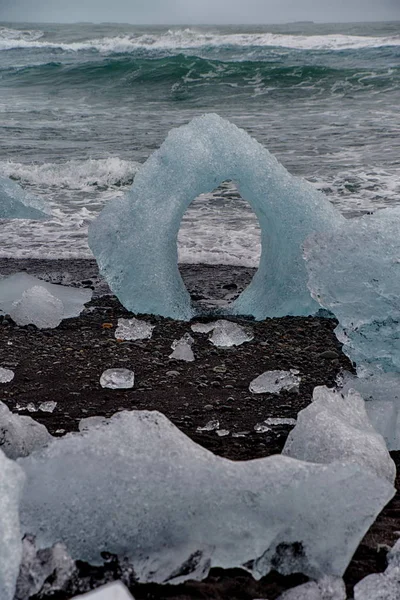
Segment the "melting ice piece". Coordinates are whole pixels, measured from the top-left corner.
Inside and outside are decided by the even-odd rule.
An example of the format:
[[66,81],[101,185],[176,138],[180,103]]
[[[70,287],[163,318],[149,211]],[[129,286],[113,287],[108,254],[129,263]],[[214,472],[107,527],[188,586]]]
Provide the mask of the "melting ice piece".
[[390,456],[383,437],[375,431],[368,417],[362,397],[356,391],[351,391],[344,397],[339,393],[324,386],[314,389],[313,402],[299,413],[296,426],[289,434],[282,454],[317,463],[330,463],[336,460],[354,462],[392,483],[395,479],[396,473],[395,465]]
[[210,420],[205,426],[201,427],[197,427],[197,431],[201,431],[199,432],[206,431],[214,431],[219,429],[220,424],[218,420]]
[[191,325],[191,328],[193,332],[198,333],[207,333],[211,332],[215,328],[216,324],[215,322],[211,322],[209,323],[195,323]]
[[[109,552],[125,558],[133,565],[139,581],[174,582],[205,577],[209,569],[217,565],[222,568],[244,567],[260,579],[272,568],[284,573],[302,572],[317,579],[326,574],[341,576],[365,533],[383,507],[396,492],[389,482],[356,463],[338,461],[329,465],[309,463],[278,455],[246,462],[235,462],[217,456],[190,440],[160,413],[144,411],[118,412],[106,425],[89,427],[86,431],[55,439],[50,446],[18,461],[28,477],[19,511],[23,530],[37,536],[38,547],[48,547],[62,539],[71,556],[94,564],[102,563],[100,553]],[[332,444],[339,445],[335,437],[341,430],[332,432]]]
[[296,425],[297,420],[292,418],[275,418],[271,417],[264,420],[265,424],[270,426],[289,425]]
[[248,342],[254,339],[254,335],[250,331],[234,322],[223,320],[217,320],[212,335],[210,338],[211,343],[216,346],[225,348],[234,346],[238,346],[246,342]]
[[317,582],[311,581],[286,591],[277,600],[346,600],[347,595],[345,585],[343,579],[335,577],[325,576]]
[[28,455],[35,450],[44,446],[52,439],[52,437],[45,426],[37,422],[29,416],[23,416],[12,413],[4,403],[0,402],[0,446],[6,456],[12,459]]
[[9,460],[0,449],[0,538],[1,542],[0,547],[0,596],[1,600],[13,600],[18,572],[22,554],[22,546],[19,519],[19,503],[25,480],[23,470],[13,461]]
[[181,360],[188,362],[193,362],[195,359],[194,354],[191,347],[194,341],[190,334],[186,333],[180,340],[176,340],[172,343],[171,348],[173,349],[173,353],[169,357],[170,359]]
[[21,299],[13,303],[10,311],[10,315],[17,325],[22,326],[32,324],[39,328],[56,328],[63,321],[64,306],[61,300],[55,297],[45,288],[41,286],[35,286],[23,292]]
[[55,298],[61,301],[63,305],[63,318],[69,318],[78,316],[82,312],[85,303],[89,302],[92,296],[92,290],[64,286],[48,283],[25,273],[18,273],[0,280],[0,313],[11,314],[13,309],[13,304],[21,299],[25,292],[37,286],[44,288]]
[[145,321],[140,320],[133,317],[134,318],[128,319],[119,318],[118,322],[118,326],[115,332],[115,337],[118,339],[133,341],[137,340],[150,339],[152,336],[152,332],[155,326]]
[[304,252],[309,274],[309,287],[314,298],[325,308],[333,312],[339,321],[337,332],[339,339],[344,342],[343,350],[357,365],[365,363],[378,365],[386,371],[400,371],[400,304],[398,300],[400,296],[400,206],[378,211],[374,214],[348,220],[330,233],[312,235],[305,245]]
[[255,433],[260,433],[260,434],[269,432],[271,429],[270,427],[263,423],[259,423],[254,426]]
[[122,368],[117,368],[115,369],[111,369],[105,370],[102,374],[100,379],[100,383],[103,388],[116,389],[129,389],[134,387],[134,372],[128,369]]
[[134,600],[133,596],[129,593],[125,586],[120,582],[114,582],[101,587],[101,588],[83,595],[77,596],[75,600]]
[[6,383],[10,382],[14,379],[15,373],[11,370],[6,368],[0,367],[0,383]]
[[241,196],[249,202],[259,220],[262,238],[262,252],[259,269],[247,289],[225,311],[230,314],[252,315],[259,320],[268,316],[301,315],[312,314],[318,309],[307,288],[307,277],[300,246],[312,231],[330,231],[337,222],[341,223],[345,220],[321,192],[307,182],[291,175],[268,151],[244,131],[215,114],[208,114],[192,120],[189,124],[171,131],[163,144],[146,162],[136,176],[131,191],[121,198],[110,201],[89,228],[89,243],[104,277],[123,305],[134,313],[150,313],[189,321],[194,315],[189,294],[179,273],[177,262],[177,236],[182,218],[193,199],[205,192],[210,192],[222,181],[230,179],[236,182]]
[[400,597],[400,543],[399,540],[387,555],[388,565],[384,573],[374,574],[367,576],[354,586],[354,600],[398,600]]
[[48,401],[41,403],[39,406],[39,411],[53,413],[57,405],[57,402],[53,401]]
[[8,178],[0,177],[0,219],[33,219],[37,220],[49,218],[50,212],[45,202],[37,198],[24,190],[18,185]]
[[[69,555],[64,545],[60,543],[56,544],[51,548],[37,550],[34,536],[26,535],[23,540],[22,558],[16,588],[14,600],[25,600],[41,592],[47,594],[65,590],[65,588],[76,570],[75,563]],[[50,580],[47,579],[51,576]]]
[[278,394],[282,391],[286,391],[298,393],[301,379],[298,375],[299,371],[293,369],[289,371],[275,370],[265,372],[259,376],[250,383],[249,389],[252,393],[259,394],[263,393]]

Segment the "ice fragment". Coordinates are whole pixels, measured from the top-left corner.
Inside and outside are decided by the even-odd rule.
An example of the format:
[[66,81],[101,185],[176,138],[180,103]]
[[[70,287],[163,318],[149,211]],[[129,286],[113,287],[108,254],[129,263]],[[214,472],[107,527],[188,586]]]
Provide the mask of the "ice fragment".
[[191,327],[192,331],[196,333],[208,333],[212,331],[215,328],[216,324],[215,322],[212,322],[208,323],[194,323]]
[[6,368],[0,367],[0,383],[6,383],[10,382],[14,379],[15,373],[11,370]]
[[177,266],[177,236],[183,215],[192,201],[201,194],[212,191],[218,184],[227,179],[235,181],[241,196],[249,202],[259,220],[262,232],[262,252],[259,268],[248,288],[225,310],[226,314],[251,315],[258,319],[291,314],[303,315],[312,314],[318,309],[307,288],[307,277],[300,246],[312,231],[330,231],[336,222],[346,221],[321,192],[307,182],[291,175],[268,151],[243,130],[214,114],[194,118],[189,124],[171,131],[163,144],[144,164],[137,175],[130,191],[122,197],[108,202],[99,216],[89,227],[89,243],[102,274],[123,305],[134,313],[149,313],[190,321],[195,312]]
[[260,434],[269,432],[270,430],[271,432],[271,428],[263,423],[259,423],[254,426],[255,433],[260,433]]
[[108,369],[103,372],[100,379],[100,383],[103,388],[116,389],[128,389],[133,388],[134,384],[134,372],[128,369],[122,368],[117,368],[115,369]]
[[57,405],[57,402],[53,401],[48,401],[41,403],[39,406],[39,411],[53,413]]
[[243,327],[234,322],[223,320],[218,320],[215,324],[212,335],[210,338],[211,343],[216,346],[226,348],[243,344],[244,342],[248,342],[254,339],[254,335]]
[[133,341],[138,340],[149,339],[152,337],[152,333],[155,326],[145,321],[140,320],[133,317],[134,318],[128,319],[119,318],[118,322],[118,326],[115,332],[115,337],[118,339]]
[[190,334],[185,334],[180,340],[176,340],[172,343],[171,348],[173,349],[173,353],[169,357],[170,359],[181,360],[188,362],[191,362],[195,360],[194,354],[191,347],[194,341]]
[[346,600],[346,589],[343,579],[335,577],[326,576],[322,578],[317,582],[312,581],[288,590],[279,596],[278,600]]
[[252,393],[259,394],[263,393],[278,394],[282,391],[286,391],[298,393],[301,379],[298,375],[299,371],[292,369],[291,371],[275,370],[265,372],[250,383],[249,389]]
[[29,219],[40,220],[50,217],[49,210],[44,202],[24,190],[18,185],[8,178],[0,177],[0,219]]
[[224,437],[229,436],[230,432],[231,431],[224,429],[220,429],[222,430],[217,430],[216,432],[219,437]]
[[288,425],[295,425],[297,421],[296,419],[290,418],[275,418],[271,417],[264,420],[264,424],[271,426]]
[[86,594],[75,597],[75,600],[134,600],[133,596],[129,593],[125,586],[120,582],[114,582],[101,587],[94,591],[90,592]]
[[357,584],[354,589],[354,600],[398,600],[400,597],[400,543],[399,540],[387,555],[388,565],[384,573],[370,575],[366,577]]
[[220,424],[218,420],[210,420],[205,426],[196,428],[198,429],[196,430],[200,432],[205,431],[211,431],[218,430]]
[[0,446],[6,456],[12,459],[16,459],[17,457],[26,456],[35,450],[46,445],[52,438],[45,426],[37,422],[30,417],[13,414],[4,403],[0,402]]
[[39,328],[55,328],[62,322],[64,311],[64,306],[61,300],[55,297],[45,288],[41,286],[35,286],[23,292],[21,299],[13,303],[10,311],[10,315],[17,325],[22,326],[32,324]]

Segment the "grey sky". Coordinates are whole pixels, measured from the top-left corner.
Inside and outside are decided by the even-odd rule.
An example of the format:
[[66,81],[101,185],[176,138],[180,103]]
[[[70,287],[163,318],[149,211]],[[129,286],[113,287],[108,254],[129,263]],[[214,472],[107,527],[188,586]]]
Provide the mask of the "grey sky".
[[321,22],[348,21],[400,20],[400,0],[0,0],[0,20],[67,22],[82,20],[93,21],[113,21],[143,24],[179,24],[264,23],[290,22],[296,20],[312,20]]

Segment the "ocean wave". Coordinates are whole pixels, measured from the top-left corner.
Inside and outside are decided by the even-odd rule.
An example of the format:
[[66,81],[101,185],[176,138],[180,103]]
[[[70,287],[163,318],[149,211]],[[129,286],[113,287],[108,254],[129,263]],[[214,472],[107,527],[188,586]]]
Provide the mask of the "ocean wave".
[[[400,46],[400,36],[362,36],[339,34],[317,35],[302,35],[266,33],[235,33],[231,34],[202,32],[191,29],[171,30],[160,35],[149,34],[143,35],[134,35],[128,34],[76,42],[53,42],[39,39],[43,36],[33,37],[43,32],[28,32],[16,31],[15,35],[0,35],[0,50],[23,49],[49,49],[62,50],[66,52],[95,51],[106,54],[118,54],[133,53],[139,51],[165,51],[172,52],[192,51],[196,49],[227,48],[239,48],[237,49],[278,47],[297,50],[326,50],[333,51]],[[15,30],[6,30],[12,32]]]
[[6,27],[0,27],[0,43],[4,42],[8,42],[11,44],[21,42],[34,42],[38,40],[44,36],[44,32],[39,30],[18,30]]
[[73,160],[62,163],[28,164],[17,163],[10,161],[0,161],[0,174],[13,179],[24,185],[33,186],[44,186],[83,191],[91,190],[95,188],[125,187],[131,184],[141,165],[134,161],[123,160],[117,157],[112,157],[104,159],[90,159],[82,161]]

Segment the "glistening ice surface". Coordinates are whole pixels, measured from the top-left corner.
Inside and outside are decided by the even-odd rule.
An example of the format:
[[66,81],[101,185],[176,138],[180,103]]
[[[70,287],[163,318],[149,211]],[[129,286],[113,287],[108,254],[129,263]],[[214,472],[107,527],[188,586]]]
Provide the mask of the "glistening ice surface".
[[268,316],[305,315],[315,312],[318,306],[311,298],[306,284],[307,278],[300,246],[312,231],[330,231],[335,224],[340,225],[344,220],[324,196],[308,183],[293,176],[262,146],[244,131],[213,113],[194,119],[187,125],[170,132],[165,142],[147,161],[136,176],[131,191],[123,197],[109,202],[89,230],[89,244],[107,281],[124,306],[133,312],[151,313],[184,320],[194,317],[189,295],[178,271],[177,237],[183,215],[193,199],[202,193],[210,191],[223,181],[229,179],[236,181],[240,193],[251,205],[260,223],[262,247],[259,269],[249,286],[230,307],[231,314],[248,314],[260,320]]
[[131,560],[139,580],[165,582],[204,577],[212,566],[227,568],[242,566],[259,578],[274,568],[283,573],[301,572],[317,578],[325,574],[341,576],[363,536],[395,491],[391,484],[358,464],[338,462],[327,465],[308,463],[280,455],[246,462],[233,462],[217,456],[191,441],[160,413],[143,411],[119,413],[109,420],[85,423],[85,431],[55,440],[46,448],[17,461],[26,473],[27,482],[20,506],[21,530],[36,535],[38,547],[49,547],[58,541],[64,542],[73,559],[87,560],[93,564],[101,562],[101,552],[107,551]]

